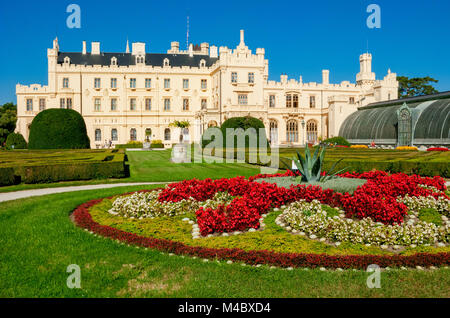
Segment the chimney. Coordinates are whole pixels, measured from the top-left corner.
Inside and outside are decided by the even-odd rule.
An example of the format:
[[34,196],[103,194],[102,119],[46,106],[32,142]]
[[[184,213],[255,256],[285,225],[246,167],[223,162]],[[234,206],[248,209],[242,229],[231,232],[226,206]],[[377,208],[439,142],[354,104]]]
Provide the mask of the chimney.
[[193,44],[190,44],[189,47],[189,56],[192,57],[193,57]]
[[210,54],[209,54],[211,58],[217,58],[218,56],[218,50],[217,46],[214,46],[214,45],[210,47]]
[[100,53],[100,42],[92,42],[91,45],[91,54],[94,55],[99,55]]
[[173,42],[171,42],[171,53],[178,53],[179,51],[179,42],[175,41]]
[[329,83],[329,70],[322,70],[322,83],[326,85],[330,84]]
[[83,41],[82,44],[82,53],[84,56],[87,52],[86,45],[86,41]]
[[135,42],[137,43],[132,43],[132,55],[145,55],[146,53],[146,44],[141,42]]
[[201,50],[202,54],[208,54],[209,47],[209,43],[201,43]]
[[244,30],[240,30],[240,44],[245,44],[244,39]]

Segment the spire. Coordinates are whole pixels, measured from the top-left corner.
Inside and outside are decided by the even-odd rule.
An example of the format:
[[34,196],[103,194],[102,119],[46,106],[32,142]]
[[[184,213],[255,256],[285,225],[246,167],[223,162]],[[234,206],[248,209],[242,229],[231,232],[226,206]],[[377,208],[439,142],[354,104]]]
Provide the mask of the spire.
[[130,53],[129,45],[129,41],[127,37],[126,51],[127,54]]

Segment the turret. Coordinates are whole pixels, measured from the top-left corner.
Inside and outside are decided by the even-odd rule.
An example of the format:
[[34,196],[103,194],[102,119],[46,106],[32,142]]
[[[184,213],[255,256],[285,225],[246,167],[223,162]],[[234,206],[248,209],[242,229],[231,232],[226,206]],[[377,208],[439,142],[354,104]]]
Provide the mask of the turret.
[[360,71],[356,76],[356,80],[358,85],[370,85],[374,83],[375,79],[375,73],[372,72],[371,67],[372,59],[372,55],[369,53],[365,53],[360,56]]

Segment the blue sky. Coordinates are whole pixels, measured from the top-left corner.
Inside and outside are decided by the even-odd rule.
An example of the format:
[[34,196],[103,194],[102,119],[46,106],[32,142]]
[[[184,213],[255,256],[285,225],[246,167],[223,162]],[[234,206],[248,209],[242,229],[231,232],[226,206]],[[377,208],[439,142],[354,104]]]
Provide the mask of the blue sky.
[[[234,47],[239,43],[239,29],[245,29],[245,41],[251,50],[264,46],[268,60],[270,79],[279,80],[280,74],[285,73],[297,80],[301,74],[304,81],[321,81],[321,69],[329,69],[331,82],[338,83],[344,80],[354,81],[359,68],[358,56],[369,49],[373,56],[373,69],[379,79],[385,75],[388,68],[400,75],[410,76],[432,76],[440,81],[436,86],[441,91],[450,90],[450,43],[449,39],[450,23],[450,0],[389,0],[292,1],[252,0],[205,1],[101,0],[55,0],[23,1],[0,1],[0,38],[3,46],[0,52],[0,104],[15,100],[15,84],[47,83],[47,68],[46,49],[51,46],[54,37],[58,35],[61,51],[81,51],[82,41],[100,41],[102,52],[124,52],[127,36],[131,42],[146,41],[149,52],[165,52],[170,46],[170,41],[179,41],[183,49],[186,42],[186,15],[190,15],[190,39],[192,43],[208,42],[212,45]],[[66,25],[66,8],[71,2],[81,6],[81,29],[69,29]],[[366,8],[371,2],[381,6],[381,29],[369,29],[366,24],[367,16]]]

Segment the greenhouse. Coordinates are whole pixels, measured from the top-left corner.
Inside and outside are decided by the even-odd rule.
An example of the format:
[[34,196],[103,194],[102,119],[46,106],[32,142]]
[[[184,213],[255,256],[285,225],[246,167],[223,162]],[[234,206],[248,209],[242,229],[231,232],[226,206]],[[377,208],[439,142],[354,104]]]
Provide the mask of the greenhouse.
[[361,107],[344,121],[340,129],[339,135],[345,138],[352,144],[365,144],[369,145],[373,142],[378,146],[385,146],[389,147],[402,146],[423,146],[427,147],[438,146],[450,146],[450,91],[443,93],[376,103]]

